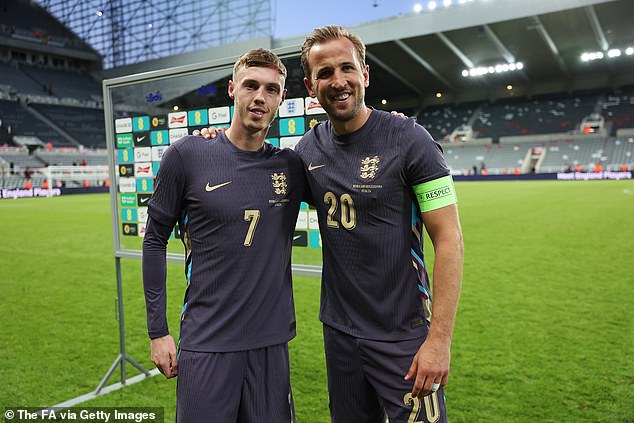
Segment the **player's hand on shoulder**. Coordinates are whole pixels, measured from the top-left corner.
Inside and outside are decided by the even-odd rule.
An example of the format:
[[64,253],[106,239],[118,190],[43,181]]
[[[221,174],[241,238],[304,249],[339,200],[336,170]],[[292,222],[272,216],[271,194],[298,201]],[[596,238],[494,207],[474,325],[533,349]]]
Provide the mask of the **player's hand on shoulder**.
[[400,112],[394,111],[389,112],[393,115],[398,117],[402,119],[407,119],[408,117],[404,114]]
[[167,378],[171,378],[177,376],[178,372],[178,366],[175,342],[170,334],[162,337],[153,339],[151,341],[151,358],[154,363],[162,374]]
[[223,131],[225,131],[229,128],[226,126],[216,128],[214,127],[202,128],[202,130],[194,130],[192,133],[193,136],[197,136],[202,137],[206,139],[215,139],[217,135],[218,132]]

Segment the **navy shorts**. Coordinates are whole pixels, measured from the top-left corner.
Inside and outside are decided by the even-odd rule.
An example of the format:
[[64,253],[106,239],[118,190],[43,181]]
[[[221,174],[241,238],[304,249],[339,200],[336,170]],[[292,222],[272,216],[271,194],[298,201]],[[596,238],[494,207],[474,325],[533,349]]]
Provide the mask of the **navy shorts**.
[[386,414],[390,423],[422,422],[429,423],[447,423],[445,400],[442,388],[437,392],[420,399],[411,396],[414,380],[405,381],[404,377],[407,373],[414,357],[424,338],[392,342],[376,341],[357,338],[324,325],[324,339],[328,380],[329,399],[332,423],[384,423]]
[[178,364],[176,423],[212,422],[217,423],[253,423],[270,422],[291,423],[295,421],[294,410],[290,381],[288,347],[286,343],[258,349],[235,352],[214,353],[180,350]]

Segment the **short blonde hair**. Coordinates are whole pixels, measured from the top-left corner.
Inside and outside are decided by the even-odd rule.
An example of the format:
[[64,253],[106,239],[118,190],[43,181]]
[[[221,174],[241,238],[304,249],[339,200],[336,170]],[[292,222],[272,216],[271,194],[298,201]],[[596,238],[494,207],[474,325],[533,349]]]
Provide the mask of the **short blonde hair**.
[[304,72],[305,77],[310,78],[310,68],[308,63],[308,59],[311,48],[315,45],[338,39],[346,38],[350,40],[354,46],[357,52],[357,56],[362,66],[365,66],[365,62],[366,48],[361,38],[340,26],[334,25],[316,28],[307,36],[302,46],[301,53],[301,66]]
[[287,74],[287,69],[278,56],[270,50],[260,48],[251,50],[242,55],[235,63],[233,69],[233,75],[232,77],[235,81],[237,72],[240,68],[259,67],[267,67],[278,71],[286,80]]

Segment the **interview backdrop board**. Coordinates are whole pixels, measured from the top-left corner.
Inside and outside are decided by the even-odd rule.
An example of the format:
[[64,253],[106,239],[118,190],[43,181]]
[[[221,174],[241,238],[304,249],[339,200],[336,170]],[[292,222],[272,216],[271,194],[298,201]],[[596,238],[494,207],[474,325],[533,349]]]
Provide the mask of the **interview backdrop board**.
[[[110,192],[115,257],[140,257],[148,215],[147,204],[152,195],[162,156],[171,143],[199,129],[210,126],[229,126],[233,116],[233,104],[227,93],[228,86],[236,56],[201,63],[105,80],[103,84],[107,143],[111,177]],[[317,100],[307,96],[303,83],[297,53],[278,51],[289,71],[287,96],[267,135],[266,141],[280,148],[293,148],[305,133],[318,122],[325,121],[327,117]],[[293,240],[293,247],[311,249],[322,248],[315,210],[302,203]],[[178,261],[182,260],[183,248],[179,236],[179,228],[175,226],[168,247],[168,258]],[[308,253],[309,258],[321,255]]]

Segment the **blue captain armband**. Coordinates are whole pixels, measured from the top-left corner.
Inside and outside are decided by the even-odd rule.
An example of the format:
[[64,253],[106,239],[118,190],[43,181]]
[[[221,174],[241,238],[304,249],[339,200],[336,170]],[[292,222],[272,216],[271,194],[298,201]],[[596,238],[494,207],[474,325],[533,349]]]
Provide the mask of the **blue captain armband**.
[[421,212],[431,211],[457,203],[457,199],[454,184],[451,175],[446,176],[416,185],[413,187]]

